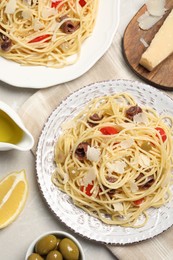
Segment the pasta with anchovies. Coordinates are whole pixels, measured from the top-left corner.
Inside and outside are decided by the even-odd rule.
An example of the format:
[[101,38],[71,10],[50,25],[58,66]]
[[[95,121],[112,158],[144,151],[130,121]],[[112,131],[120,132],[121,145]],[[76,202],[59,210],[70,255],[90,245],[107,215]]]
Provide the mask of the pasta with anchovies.
[[1,0],[0,5],[0,56],[24,65],[41,65],[49,67],[64,67],[75,63],[80,57],[81,48],[83,41],[92,34],[97,14],[98,4],[98,0],[19,0]]
[[171,193],[170,188],[172,180],[173,126],[173,118],[167,115],[160,115],[153,109],[149,107],[140,107],[132,96],[126,93],[120,93],[110,96],[106,96],[95,98],[71,121],[66,123],[62,126],[62,133],[59,137],[55,145],[55,158],[56,167],[52,175],[52,182],[61,190],[70,196],[74,204],[82,209],[92,216],[96,217],[106,224],[117,225],[128,227],[140,227],[145,225],[148,220],[148,215],[147,210],[151,208],[158,208],[167,203],[171,198]]

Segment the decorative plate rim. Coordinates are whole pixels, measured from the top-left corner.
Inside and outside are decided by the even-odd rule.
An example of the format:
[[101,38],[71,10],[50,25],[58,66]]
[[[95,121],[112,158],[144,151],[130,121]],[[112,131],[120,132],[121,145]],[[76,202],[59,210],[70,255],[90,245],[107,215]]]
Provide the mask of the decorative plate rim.
[[[150,234],[140,235],[138,234],[135,238],[134,236],[129,240],[129,230],[134,228],[122,228],[127,231],[128,231],[126,235],[125,233],[126,238],[123,238],[116,233],[117,238],[110,236],[108,238],[104,235],[101,235],[101,238],[94,235],[92,236],[89,235],[75,227],[66,222],[66,220],[57,212],[56,208],[52,207],[49,195],[45,194],[42,184],[41,176],[39,176],[39,169],[40,165],[39,157],[41,141],[42,136],[46,130],[49,126],[49,124],[57,110],[64,105],[64,102],[68,102],[68,99],[81,92],[87,89],[88,91],[91,87],[93,88],[99,85],[105,86],[108,84],[112,84],[116,88],[118,83],[118,85],[124,84],[125,86],[129,84],[133,86],[133,91],[131,87],[132,92],[134,91],[137,85],[146,89],[151,93],[155,93],[163,99],[166,99],[173,104],[173,100],[171,97],[157,89],[147,84],[132,80],[124,80],[120,79],[118,80],[110,80],[93,83],[83,87],[69,95],[64,99],[61,102],[53,111],[48,118],[44,126],[40,135],[37,147],[36,154],[36,172],[39,188],[49,208],[60,221],[76,233],[90,240],[100,242],[109,245],[119,245],[130,244],[138,242],[152,238],[157,235],[165,231],[170,228],[173,224],[173,219],[171,222],[167,221],[166,225],[161,225],[161,229],[156,228],[154,232]],[[120,90],[118,88],[118,92],[122,92]],[[173,207],[172,203],[171,205],[172,209]],[[138,228],[134,230],[139,230]],[[89,216],[90,217],[94,219],[93,217]],[[100,233],[97,234],[100,236]],[[117,91],[117,90],[116,89],[115,94]],[[88,214],[84,212],[84,214]],[[172,114],[173,116],[173,111]],[[105,225],[108,226],[110,225]]]
[[[106,5],[106,7],[109,12],[108,18],[103,25],[102,13],[105,8],[105,0],[100,0],[99,7],[99,14],[97,18],[95,27],[92,35],[83,43],[81,53],[81,57],[75,64],[58,69],[52,68],[47,68],[43,66],[22,66],[16,63],[5,59],[0,56],[0,64],[3,69],[1,73],[0,80],[15,87],[39,89],[50,87],[55,85],[64,83],[75,79],[81,76],[89,70],[105,53],[109,48],[113,40],[113,38],[118,28],[120,17],[120,0],[109,0],[109,5]],[[87,50],[92,49],[90,48],[91,42],[94,49],[90,54],[92,55],[87,55]],[[102,27],[102,31],[98,30]],[[9,70],[11,74],[9,78]],[[97,37],[100,37],[98,42]]]

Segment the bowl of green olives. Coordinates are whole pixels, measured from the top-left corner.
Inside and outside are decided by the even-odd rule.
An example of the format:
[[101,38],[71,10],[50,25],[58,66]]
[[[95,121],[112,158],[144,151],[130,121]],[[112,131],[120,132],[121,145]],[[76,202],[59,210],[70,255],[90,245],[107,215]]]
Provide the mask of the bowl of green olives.
[[84,252],[81,245],[77,239],[69,233],[61,231],[49,231],[51,232],[47,232],[40,236],[35,239],[30,245],[27,251],[25,258],[25,260],[85,260]]

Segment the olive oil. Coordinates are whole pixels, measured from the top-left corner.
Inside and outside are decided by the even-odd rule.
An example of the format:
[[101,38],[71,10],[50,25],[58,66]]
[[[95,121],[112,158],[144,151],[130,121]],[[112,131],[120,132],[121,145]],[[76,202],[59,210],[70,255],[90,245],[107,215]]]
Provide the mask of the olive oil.
[[20,142],[22,138],[24,133],[23,132],[21,128],[7,115],[4,111],[0,110],[0,142],[10,143],[12,144],[16,144]]

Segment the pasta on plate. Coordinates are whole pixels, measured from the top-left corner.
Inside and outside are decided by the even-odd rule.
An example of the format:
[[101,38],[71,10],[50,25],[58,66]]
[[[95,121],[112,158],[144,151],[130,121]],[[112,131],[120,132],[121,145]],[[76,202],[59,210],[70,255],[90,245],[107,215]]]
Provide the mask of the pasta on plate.
[[117,225],[128,227],[140,227],[145,225],[148,219],[147,209],[158,208],[170,201],[171,197],[170,187],[172,182],[173,127],[173,118],[167,115],[161,116],[153,109],[149,107],[142,107],[137,104],[133,97],[127,93],[122,92],[114,95],[95,98],[72,120],[63,124],[61,133],[55,145],[55,158],[56,167],[52,175],[52,182],[61,190],[66,193],[71,197],[74,204],[93,216],[99,219],[106,224]]
[[0,5],[0,56],[24,65],[42,65],[50,67],[63,67],[75,63],[79,58],[82,44],[86,38],[90,36],[94,29],[98,6],[98,0],[19,0],[1,0]]

